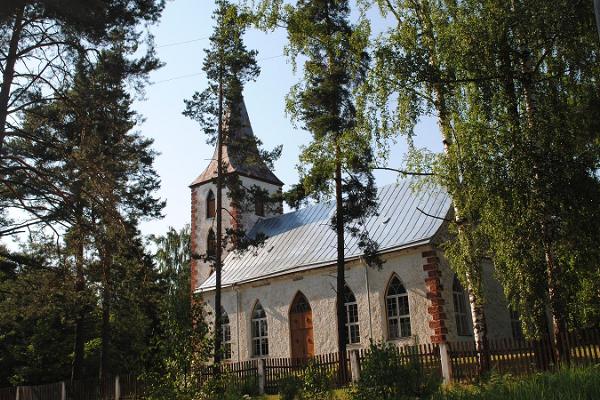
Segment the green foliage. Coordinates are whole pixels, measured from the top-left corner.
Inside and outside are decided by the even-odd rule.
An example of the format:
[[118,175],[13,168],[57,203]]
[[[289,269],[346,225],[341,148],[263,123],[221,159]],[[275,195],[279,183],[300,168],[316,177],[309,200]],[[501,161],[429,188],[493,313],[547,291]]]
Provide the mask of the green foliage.
[[241,381],[225,373],[216,377],[212,377],[203,383],[200,390],[194,398],[194,400],[237,400],[249,398],[258,394],[257,391],[257,384],[256,380],[252,378],[247,378]]
[[564,369],[554,373],[541,373],[522,378],[515,378],[507,377],[477,386],[453,386],[436,393],[431,399],[436,400],[502,400],[506,399],[517,400],[565,400],[594,399],[600,391],[600,369],[596,367],[569,369]]
[[300,377],[296,376],[288,376],[278,381],[278,392],[280,396],[281,400],[295,400],[300,397],[303,385],[303,381]]
[[354,400],[389,400],[422,398],[431,395],[439,385],[439,379],[426,374],[421,367],[417,359],[411,363],[403,364],[400,360],[398,352],[392,344],[371,342],[368,354],[362,362],[360,380],[351,388],[350,397]]
[[334,376],[330,373],[325,372],[319,367],[317,363],[311,360],[303,372],[303,382],[301,396],[301,400],[329,400],[333,399],[333,388]]

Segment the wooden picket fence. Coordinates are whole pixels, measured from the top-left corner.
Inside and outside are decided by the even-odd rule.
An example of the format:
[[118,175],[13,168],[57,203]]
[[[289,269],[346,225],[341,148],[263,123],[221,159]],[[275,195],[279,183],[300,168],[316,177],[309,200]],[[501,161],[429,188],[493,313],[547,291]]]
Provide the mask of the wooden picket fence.
[[132,376],[122,376],[124,377],[107,378],[102,380],[94,379],[82,380],[70,382],[69,381],[38,385],[22,386],[0,389],[0,400],[135,400],[143,398],[143,387],[136,377]]
[[317,371],[317,373],[329,380],[334,387],[342,387],[348,384],[350,380],[350,358],[346,356],[346,369],[340,373],[339,364],[339,353],[322,354],[307,358],[270,358],[265,360],[265,393],[274,394],[278,392],[281,380],[294,376],[303,379],[309,365]]
[[[398,360],[401,365],[412,365],[420,369],[423,373],[436,376],[441,378],[441,370],[440,349],[437,344],[423,344],[419,345],[413,345],[395,346],[394,348]],[[359,359],[361,362],[369,355],[369,349],[359,349]]]
[[251,360],[247,361],[232,363],[223,363],[218,366],[208,365],[200,369],[198,376],[200,386],[214,377],[217,372],[219,376],[226,377],[228,385],[234,385],[242,391],[248,389],[252,392],[257,392],[258,384],[258,360]]
[[[488,341],[491,366],[491,372],[500,374],[523,375],[541,371],[553,370],[557,365],[553,349],[551,338],[547,337],[538,340],[493,339]],[[569,349],[564,353],[568,355],[567,363],[576,366],[596,364],[600,363],[600,328],[571,331],[564,337],[562,342]],[[478,363],[479,354],[475,347],[475,343],[470,341],[449,343],[449,355],[452,373],[452,380],[458,382],[470,382],[479,378]]]

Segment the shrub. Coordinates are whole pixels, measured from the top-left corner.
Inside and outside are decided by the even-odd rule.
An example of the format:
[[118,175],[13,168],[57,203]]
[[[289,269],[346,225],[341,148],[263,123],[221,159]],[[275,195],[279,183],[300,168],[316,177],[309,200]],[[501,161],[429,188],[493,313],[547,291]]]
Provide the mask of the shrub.
[[204,382],[195,398],[197,400],[237,400],[241,399],[246,395],[257,395],[257,386],[255,379],[247,378],[242,380],[236,379],[231,375],[223,373],[218,377],[213,377]]
[[323,371],[311,359],[304,371],[304,381],[301,396],[302,400],[329,400],[333,398],[333,376]]
[[350,396],[352,400],[394,400],[426,397],[436,391],[440,383],[438,378],[425,374],[417,358],[407,364],[402,364],[396,348],[391,344],[371,342],[369,351],[362,362],[360,380],[350,389]]
[[294,400],[300,398],[303,386],[303,380],[296,376],[290,376],[283,378],[279,381],[279,386],[278,391],[280,395],[281,400]]

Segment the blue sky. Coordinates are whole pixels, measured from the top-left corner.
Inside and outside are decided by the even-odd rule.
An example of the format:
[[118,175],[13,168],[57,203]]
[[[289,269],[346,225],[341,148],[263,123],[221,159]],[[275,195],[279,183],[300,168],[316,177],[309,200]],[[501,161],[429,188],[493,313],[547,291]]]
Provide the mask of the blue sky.
[[[206,38],[211,34],[213,27],[211,16],[214,4],[212,0],[168,0],[161,22],[151,29],[155,37],[158,55],[166,65],[151,75],[152,84],[146,90],[146,99],[135,103],[135,107],[145,118],[145,122],[138,127],[143,134],[155,140],[154,148],[162,154],[156,160],[155,166],[162,180],[162,187],[158,195],[167,200],[164,220],[144,222],[141,227],[144,234],[163,234],[170,225],[178,229],[190,221],[190,191],[188,186],[196,176],[202,172],[214,150],[205,143],[206,138],[197,124],[182,115],[183,99],[192,97],[193,92],[206,88],[206,81],[201,69],[204,54],[203,50],[209,43]],[[275,164],[275,173],[286,185],[297,182],[296,166],[300,147],[311,139],[308,133],[294,128],[284,112],[284,99],[290,87],[300,79],[300,70],[294,75],[288,59],[282,56],[286,38],[285,31],[266,33],[250,29],[246,36],[247,48],[259,50],[258,58],[262,73],[257,81],[247,84],[245,91],[245,100],[255,135],[261,139],[268,150],[283,143],[283,155]],[[434,119],[426,118],[417,128],[417,144],[437,151],[441,150],[439,135]],[[390,166],[399,165],[405,148],[401,140],[393,148]],[[389,24],[374,10],[370,14],[374,31],[381,31]],[[396,181],[396,175],[392,173],[377,173],[377,183],[382,185]]]

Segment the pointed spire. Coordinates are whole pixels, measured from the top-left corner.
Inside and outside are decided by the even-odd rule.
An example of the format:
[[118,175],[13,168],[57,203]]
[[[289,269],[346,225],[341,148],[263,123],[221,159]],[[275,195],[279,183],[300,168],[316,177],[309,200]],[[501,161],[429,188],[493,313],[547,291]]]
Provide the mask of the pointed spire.
[[[283,182],[280,181],[261,159],[243,97],[240,105],[234,108],[239,109],[238,114],[239,119],[234,130],[230,132],[229,127],[231,119],[231,114],[228,110],[224,117],[224,128],[225,138],[223,141],[223,162],[227,164],[227,173],[235,173],[279,186],[283,186]],[[207,168],[192,182],[190,186],[195,186],[215,179],[217,175],[217,148],[215,147],[213,156]]]

